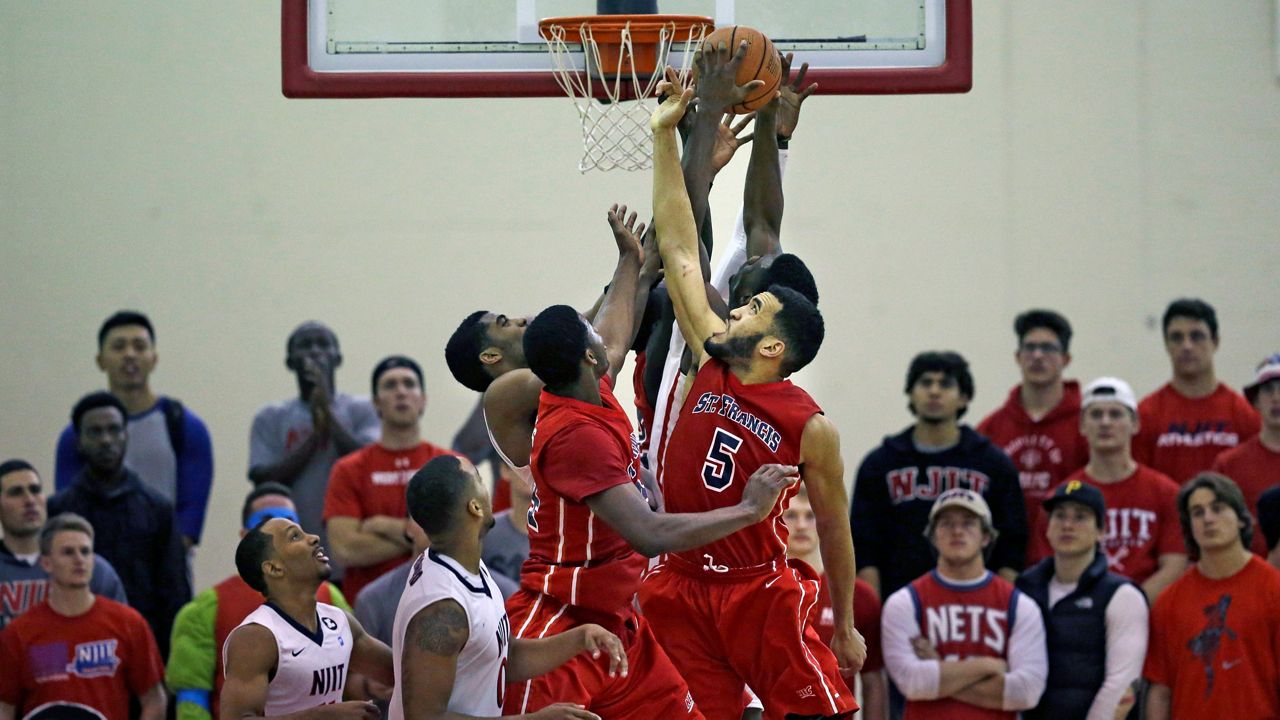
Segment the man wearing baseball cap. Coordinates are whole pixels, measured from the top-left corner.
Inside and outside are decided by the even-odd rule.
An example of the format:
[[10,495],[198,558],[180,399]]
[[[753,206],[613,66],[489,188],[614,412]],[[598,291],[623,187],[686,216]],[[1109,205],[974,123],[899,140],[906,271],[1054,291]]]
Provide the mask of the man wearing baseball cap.
[[937,553],[936,568],[893,593],[885,603],[882,619],[882,647],[885,664],[896,686],[906,698],[905,719],[1012,718],[1036,705],[1044,689],[1048,669],[1042,616],[1034,601],[985,567],[984,556],[997,536],[988,504],[978,492],[958,487],[942,493],[931,508],[925,534]]
[[[1280,353],[1265,359],[1258,365],[1254,381],[1244,388],[1244,395],[1261,416],[1262,428],[1259,434],[1217,457],[1212,470],[1230,477],[1240,487],[1250,510],[1260,517],[1259,498],[1270,488],[1280,486]],[[1262,533],[1255,533],[1250,548],[1252,552],[1263,557],[1267,557],[1267,545]]]
[[[1176,506],[1177,485],[1167,476],[1136,461],[1131,452],[1131,441],[1139,431],[1138,404],[1130,385],[1119,378],[1105,377],[1092,381],[1082,395],[1081,431],[1089,446],[1090,458],[1085,467],[1069,476],[1068,481],[1080,481],[1100,490],[1107,510],[1103,527],[1102,546],[1109,569],[1138,583],[1151,602],[1186,569],[1187,557],[1181,534]],[[1047,519],[1042,519],[1041,526],[1033,535],[1033,542],[1047,547]]]
[[1049,668],[1045,692],[1036,708],[1023,714],[1027,720],[1085,719],[1100,720],[1124,717],[1135,703],[1134,682],[1140,677],[1148,639],[1148,606],[1142,591],[1128,579],[1108,571],[1106,555],[1098,550],[1107,514],[1102,491],[1077,479],[1060,484],[1052,496],[1042,502],[1047,520],[1047,538],[1054,554],[1021,574],[1015,586],[1036,601],[1045,618]]

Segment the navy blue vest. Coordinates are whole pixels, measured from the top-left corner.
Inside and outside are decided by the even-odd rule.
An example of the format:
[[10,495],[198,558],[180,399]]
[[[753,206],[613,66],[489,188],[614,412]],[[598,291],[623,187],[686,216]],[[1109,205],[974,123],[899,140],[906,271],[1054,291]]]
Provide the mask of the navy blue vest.
[[1054,574],[1054,562],[1051,556],[1024,572],[1017,580],[1016,587],[1037,602],[1045,621],[1049,666],[1046,689],[1037,707],[1022,714],[1028,720],[1078,720],[1085,717],[1105,679],[1106,643],[1105,610],[1114,594],[1123,584],[1132,584],[1129,580],[1108,571],[1105,554],[1099,549],[1094,560],[1081,577],[1076,589],[1049,608],[1048,585]]

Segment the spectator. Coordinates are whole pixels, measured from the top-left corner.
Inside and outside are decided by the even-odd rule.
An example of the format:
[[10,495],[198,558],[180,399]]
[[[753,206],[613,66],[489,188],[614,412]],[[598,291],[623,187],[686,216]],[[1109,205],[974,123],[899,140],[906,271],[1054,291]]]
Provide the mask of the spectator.
[[1268,561],[1275,567],[1280,568],[1280,524],[1280,486],[1264,492],[1258,502],[1258,526],[1265,537],[1265,541],[1268,552]]
[[499,464],[503,485],[509,488],[511,506],[506,510],[494,514],[495,524],[482,540],[482,558],[493,575],[505,598],[509,597],[518,589],[521,569],[530,552],[528,525],[527,521],[533,490],[530,478],[513,470],[503,462]]
[[[834,632],[834,619],[827,579],[823,566],[816,529],[816,517],[809,502],[806,487],[802,483],[782,516],[788,530],[788,563],[805,579],[818,585],[818,595],[809,616],[809,624],[823,642],[829,645]],[[880,623],[881,603],[874,589],[863,580],[857,579],[854,590],[854,625],[864,638],[867,651],[866,658],[859,672],[859,678],[862,684],[861,720],[886,720],[888,716],[888,699],[880,645]]]
[[345,593],[356,598],[362,587],[411,558],[411,544],[406,535],[408,516],[405,489],[412,475],[432,458],[453,452],[421,439],[420,422],[427,403],[421,368],[414,360],[404,356],[391,356],[380,361],[374,369],[371,382],[375,407],[381,428],[378,441],[339,459],[333,466],[325,499],[324,518],[334,556],[346,569],[343,584]]
[[87,519],[98,532],[98,549],[112,564],[119,574],[131,606],[147,619],[163,656],[167,657],[172,621],[177,612],[191,597],[185,555],[171,504],[144,485],[138,476],[123,465],[128,440],[125,422],[125,408],[119,399],[105,391],[84,396],[73,408],[72,419],[86,467],[74,480],[71,486],[52,497],[48,503],[50,514],[73,512]]
[[[1213,471],[1230,477],[1241,489],[1251,512],[1259,513],[1259,499],[1265,491],[1280,484],[1280,353],[1267,358],[1258,366],[1254,382],[1244,388],[1245,396],[1261,417],[1262,429],[1258,435],[1219,455],[1214,462]],[[1267,557],[1268,547],[1262,533],[1255,533],[1251,549],[1256,555]]]
[[373,637],[389,645],[393,636],[393,626],[395,613],[415,558],[429,547],[429,540],[421,528],[410,517],[406,531],[412,542],[413,555],[401,565],[365,586],[356,599],[355,616],[368,633]]
[[1144,594],[1131,581],[1108,571],[1106,558],[1099,545],[1107,513],[1102,491],[1080,481],[1064,482],[1043,504],[1048,520],[1048,539],[1054,555],[1021,574],[1015,586],[1035,601],[1045,619],[1049,666],[1045,692],[1036,708],[1022,714],[1026,720],[1108,720],[1124,718],[1136,703],[1134,683],[1139,679],[1147,646],[1149,613]]
[[858,574],[886,597],[926,572],[935,564],[929,541],[923,534],[933,502],[945,491],[957,488],[973,489],[989,504],[999,535],[987,562],[1011,583],[1022,566],[1027,539],[1026,516],[1016,470],[1005,453],[981,435],[960,423],[975,389],[966,361],[955,352],[924,352],[913,358],[905,381],[909,409],[916,418],[915,424],[897,435],[886,437],[882,445],[865,457],[858,469],[851,514],[852,533],[857,552]]
[[[264,597],[235,574],[199,594],[181,609],[174,620],[171,647],[165,679],[176,700],[177,720],[216,720],[219,716],[219,696],[224,678],[222,653],[225,642],[231,631],[251,612],[263,603]],[[273,517],[282,517],[296,522],[296,511],[289,488],[276,483],[263,483],[250,490],[243,504],[241,538],[251,529]],[[317,600],[346,610],[350,609],[341,592],[332,583],[324,582],[316,593]]]
[[[1130,451],[1131,438],[1138,432],[1136,399],[1129,385],[1119,378],[1100,378],[1089,384],[1084,393],[1081,428],[1090,448],[1090,459],[1085,467],[1070,476],[1069,481],[1078,480],[1098,488],[1104,497],[1107,515],[1102,547],[1110,570],[1138,583],[1151,602],[1186,569],[1187,561],[1177,519],[1176,500],[1178,486],[1165,475],[1134,461]],[[1044,520],[1033,538],[1033,545],[1044,549],[1032,553],[1038,556],[1052,554],[1046,539],[1046,524]]]
[[1042,501],[1049,497],[1054,487],[1088,461],[1088,448],[1079,430],[1080,386],[1076,380],[1063,380],[1063,371],[1071,362],[1070,345],[1072,330],[1066,318],[1054,311],[1035,309],[1019,314],[1013,323],[1018,342],[1015,358],[1023,381],[1011,390],[1004,405],[986,417],[975,429],[1005,451],[1017,468],[1030,530],[1039,527]]
[[1036,705],[1044,689],[1047,673],[1044,627],[1039,609],[1032,600],[983,566],[983,556],[997,539],[991,512],[980,494],[965,487],[942,492],[930,511],[925,533],[937,552],[936,567],[889,596],[883,607],[882,630],[884,660],[889,674],[906,699],[905,717],[916,719],[1009,718]]
[[[301,527],[307,532],[319,535],[323,546],[330,547],[322,518],[331,469],[336,460],[377,439],[380,423],[369,400],[334,391],[334,373],[342,361],[337,337],[329,327],[317,322],[305,322],[289,334],[285,366],[296,375],[299,396],[260,408],[254,418],[250,441],[249,478],[253,483],[276,482],[292,488]],[[334,578],[341,578],[341,563],[334,563]]]
[[1184,486],[1178,496],[1178,507],[1186,548],[1197,562],[1162,594],[1153,607],[1149,648],[1143,674],[1151,683],[1146,702],[1148,720],[1175,718],[1280,718],[1280,612],[1280,572],[1248,551],[1254,524],[1239,488],[1229,478],[1213,473],[1201,473]]
[[1218,454],[1252,438],[1260,429],[1259,417],[1246,399],[1217,380],[1212,359],[1219,345],[1218,321],[1213,307],[1199,299],[1179,299],[1170,304],[1164,314],[1162,324],[1165,347],[1171,361],[1173,376],[1169,382],[1143,399],[1139,407],[1140,430],[1132,451],[1137,461],[1167,475],[1181,485],[1199,472],[1210,468]]
[[[0,531],[4,532],[0,545],[0,631],[15,618],[45,600],[48,584],[48,574],[39,563],[39,533],[47,518],[47,506],[40,479],[34,468],[23,460],[14,459],[0,463]],[[127,602],[123,586],[114,569],[105,559],[95,554],[89,586],[91,592],[123,603]]]
[[41,531],[39,542],[42,568],[49,574],[49,598],[9,624],[0,637],[0,719],[67,720],[72,718],[97,717],[118,720],[130,718],[130,698],[139,699],[141,720],[161,720],[166,714],[166,696],[161,682],[163,670],[156,643],[146,622],[133,608],[96,595],[88,588],[92,573],[94,529],[85,519],[70,513],[53,517]]
[[[174,506],[182,538],[188,549],[199,542],[207,510],[214,470],[211,437],[203,421],[189,408],[175,398],[155,394],[150,387],[149,378],[158,361],[153,327],[147,315],[132,311],[120,311],[105,320],[98,331],[97,365],[107,376],[109,391],[122,401],[126,409],[129,444],[124,463],[148,487]],[[74,427],[69,424],[58,438],[55,472],[55,491],[64,491],[84,468]]]

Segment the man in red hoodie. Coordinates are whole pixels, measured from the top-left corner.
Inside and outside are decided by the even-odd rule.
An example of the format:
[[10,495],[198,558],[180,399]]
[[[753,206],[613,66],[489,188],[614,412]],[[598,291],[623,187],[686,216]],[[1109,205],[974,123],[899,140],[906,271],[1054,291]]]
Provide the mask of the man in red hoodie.
[[[1030,528],[1037,528],[1043,502],[1067,476],[1087,463],[1089,458],[1088,446],[1079,431],[1081,393],[1078,381],[1063,379],[1063,371],[1072,361],[1069,351],[1072,329],[1066,318],[1052,310],[1032,309],[1018,315],[1013,323],[1018,342],[1015,358],[1023,381],[1011,390],[1005,403],[982,421],[976,429],[1003,449],[1018,469]],[[1043,558],[1030,555],[1029,547],[1028,566]]]

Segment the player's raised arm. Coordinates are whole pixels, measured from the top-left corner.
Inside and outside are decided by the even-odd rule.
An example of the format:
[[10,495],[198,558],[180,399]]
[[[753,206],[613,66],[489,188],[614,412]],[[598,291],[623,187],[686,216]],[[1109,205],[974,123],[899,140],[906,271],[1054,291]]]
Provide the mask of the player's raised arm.
[[[250,624],[236,629],[228,638],[225,662],[225,679],[220,698],[220,720],[255,720],[264,717],[270,679],[277,666],[279,651],[275,638],[269,629],[260,625]],[[282,716],[291,720],[377,720],[379,714],[376,705],[367,701],[350,701],[322,706]]]
[[526,368],[510,371],[493,380],[483,397],[484,415],[491,436],[504,457],[518,468],[528,465],[532,444],[532,433],[543,383],[533,372]]
[[847,511],[849,504],[843,478],[844,472],[837,427],[823,414],[814,414],[806,423],[801,442],[802,475],[815,519],[823,565],[828,577],[834,620],[834,630],[830,645],[842,673],[851,676],[861,669],[867,653],[864,639],[854,626],[854,609],[855,554]]
[[638,279],[643,259],[640,239],[644,232],[645,223],[636,224],[636,212],[628,213],[627,206],[615,204],[609,210],[608,219],[618,251],[618,261],[607,291],[593,322],[594,326],[604,342],[609,362],[609,373],[611,378],[616,378],[634,339],[637,329],[635,319]]
[[793,55],[789,53],[782,59],[782,81],[778,97],[757,112],[754,144],[746,177],[744,196],[744,226],[747,236],[746,257],[764,257],[781,253],[780,230],[784,206],[779,156],[780,142],[788,142],[797,125],[801,106],[805,99],[817,89],[816,82],[804,88],[803,84],[808,67],[807,63],[802,65],[794,80],[789,80]]

